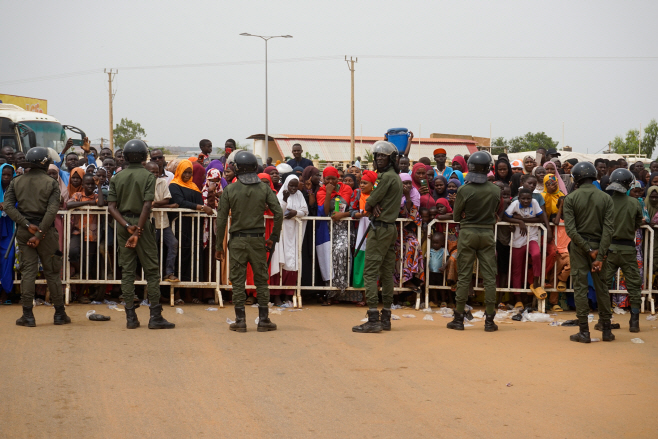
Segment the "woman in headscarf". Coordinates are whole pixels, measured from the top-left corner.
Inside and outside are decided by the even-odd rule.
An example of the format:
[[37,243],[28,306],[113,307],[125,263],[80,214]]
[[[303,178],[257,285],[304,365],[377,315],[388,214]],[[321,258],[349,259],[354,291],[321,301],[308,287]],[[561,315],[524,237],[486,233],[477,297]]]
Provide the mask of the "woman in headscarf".
[[510,162],[505,158],[501,158],[500,155],[498,159],[495,163],[495,170],[494,177],[495,175],[494,181],[500,181],[510,186],[511,176],[512,175]]
[[465,180],[464,178],[464,174],[460,171],[453,171],[453,172],[449,179],[456,179],[460,182],[460,186],[464,184]]
[[[318,286],[322,285],[322,278],[317,259],[315,257],[315,271],[313,268],[315,248],[314,236],[313,231],[314,225],[314,221],[302,221],[302,225],[305,229],[302,245],[302,261],[301,268],[302,272],[301,281],[301,286],[309,286],[314,285]],[[316,195],[320,187],[320,171],[312,165],[304,168],[300,182],[300,190],[307,204],[310,217],[317,216],[317,202]],[[312,275],[315,274],[315,283]]]
[[293,173],[297,176],[301,183],[301,179],[304,169],[304,168],[300,166],[297,166],[293,168]]
[[84,189],[82,184],[82,180],[85,174],[85,170],[79,166],[78,168],[74,168],[70,175],[69,182],[67,188],[68,193],[70,199],[76,192],[83,192]]
[[198,158],[192,157],[188,160],[192,163],[193,169],[193,175],[192,180],[198,188],[202,188],[205,180],[206,174],[206,170],[203,165],[198,162]]
[[547,173],[545,168],[541,166],[536,166],[532,171],[532,175],[536,176],[537,182],[536,191],[541,192],[544,190],[544,178]]
[[[69,198],[67,185],[63,181],[59,173],[59,169],[55,164],[50,164],[47,172],[50,177],[58,181],[60,192],[60,201],[59,210],[66,210],[66,204]],[[59,235],[59,246],[60,252],[64,250],[65,237],[64,232],[64,215],[56,215],[54,223],[55,227]]]
[[559,189],[565,196],[568,192],[565,184],[558,171],[558,167],[556,165],[553,161],[546,161],[543,166],[547,174],[551,174],[556,175]]
[[207,174],[210,169],[215,169],[219,171],[221,177],[220,179],[220,183],[222,187],[222,189],[226,187],[227,183],[223,176],[224,170],[224,166],[221,161],[217,160],[212,160],[206,169]]
[[425,165],[427,178],[430,192],[432,195],[435,189],[435,182],[434,184],[435,178],[435,172],[432,166],[428,165]]
[[453,158],[451,166],[453,170],[453,172],[455,171],[459,171],[463,174],[468,172],[468,167],[465,159],[461,155],[457,155]]
[[443,198],[447,199],[448,194],[447,191],[448,180],[442,175],[437,175],[434,181],[434,190],[432,194],[433,199],[437,200]]
[[[318,209],[318,216],[327,216],[332,218],[331,226],[325,221],[321,221],[316,225],[317,229],[328,227],[333,239],[333,248],[326,246],[324,251],[318,251],[317,256],[324,281],[332,280],[332,286],[340,289],[339,295],[344,297],[348,282],[348,254],[349,250],[348,227],[348,221],[341,221],[341,219],[349,217],[350,213],[348,206],[352,196],[352,189],[345,184],[338,182],[339,175],[337,169],[330,166],[323,170],[324,185],[317,191]],[[329,305],[336,295],[335,291],[330,290],[324,300],[323,305]],[[330,264],[328,259],[332,257],[333,273],[329,271]],[[316,233],[316,239],[320,239],[325,233]],[[336,201],[339,205],[339,211],[335,212]]]
[[[180,246],[179,256],[180,260],[180,272],[177,277],[183,282],[199,281],[204,278],[204,272],[203,253],[200,245],[194,246],[192,242],[200,240],[199,222],[189,216],[179,215],[177,218],[180,223],[172,223],[172,230],[177,236]],[[175,175],[169,186],[172,204],[178,204],[180,208],[198,211],[202,211],[208,215],[212,215],[212,209],[204,204],[203,197],[199,188],[193,181],[193,164],[188,160],[181,160],[176,170]],[[184,292],[186,300],[196,303],[201,303],[198,297],[192,298],[190,289],[186,288]],[[200,266],[198,278],[191,262],[196,261]],[[186,303],[181,299],[177,290],[175,300],[178,305]]]
[[[413,184],[412,178],[407,174],[399,174],[403,184],[403,195],[400,208],[399,217],[412,220],[408,222],[397,222],[398,229],[395,247],[396,260],[394,278],[395,286],[399,287],[401,282],[403,287],[410,288],[418,295],[425,280],[425,266],[421,243],[418,240],[418,231],[423,225],[419,210],[422,198]],[[400,261],[402,257],[402,271],[400,274]],[[402,242],[400,238],[400,227],[402,227]]]
[[559,198],[565,196],[563,192],[559,188],[558,181],[561,178],[553,174],[545,174],[543,181],[543,188],[542,195],[545,201],[544,210],[549,219],[558,212],[558,202]]
[[276,169],[279,174],[279,181],[284,183],[288,176],[292,174],[293,172],[293,168],[289,165],[286,163],[282,163],[278,165],[277,165]]
[[523,173],[526,174],[531,174],[535,166],[536,165],[535,160],[532,156],[528,155],[524,157],[523,162]]
[[450,205],[453,206],[456,199],[456,195],[459,187],[463,184],[457,179],[453,178],[448,181],[448,187],[447,191],[448,195],[447,199]]
[[0,217],[0,254],[5,255],[8,249],[11,249],[7,258],[0,256],[0,303],[5,304],[8,299],[8,295],[13,289],[14,258],[15,250],[13,233],[15,225],[11,218],[4,213],[3,205],[5,193],[16,174],[14,167],[8,164],[1,164],[0,169],[1,180],[0,189],[0,210],[3,211]]
[[419,192],[421,196],[420,203],[420,207],[430,208],[435,205],[435,201],[430,194],[429,185],[427,178],[426,171],[426,166],[422,163],[419,162],[413,165],[411,179],[412,177],[412,186]]
[[276,167],[272,166],[269,166],[264,169],[264,173],[270,175],[275,191],[277,191],[281,188],[280,179],[280,175]]
[[[647,197],[648,197],[648,192],[649,188],[656,186],[658,186],[658,172],[652,172],[649,178],[649,182],[645,190],[645,198]],[[645,203],[647,200],[645,199]]]
[[[299,234],[299,225],[295,218],[301,218],[308,215],[308,208],[304,197],[300,191],[300,184],[297,175],[288,175],[277,197],[284,213],[284,217],[280,239],[275,248],[271,262],[272,271],[277,271],[270,277],[270,285],[278,285],[293,286],[297,285],[298,271],[301,267],[301,262],[298,256]],[[284,290],[270,288],[270,293],[274,299],[274,304],[278,306],[282,304],[281,294],[285,295],[284,301],[290,301],[296,290],[288,289]],[[302,229],[302,241],[304,232]]]

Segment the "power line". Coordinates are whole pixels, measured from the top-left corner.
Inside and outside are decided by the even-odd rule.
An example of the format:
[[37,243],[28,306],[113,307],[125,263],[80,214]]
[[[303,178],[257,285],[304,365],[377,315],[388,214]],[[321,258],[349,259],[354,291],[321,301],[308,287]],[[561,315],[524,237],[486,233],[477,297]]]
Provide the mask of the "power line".
[[[387,59],[410,60],[435,60],[458,61],[654,61],[658,60],[658,56],[515,56],[426,56],[400,55],[359,55],[364,59]],[[246,60],[240,61],[209,63],[179,64],[170,64],[160,65],[117,67],[122,70],[148,70],[167,69],[213,67],[217,67],[264,64],[264,60]],[[1,81],[0,85],[11,85],[59,79],[64,79],[98,73],[103,73],[103,69],[95,69],[64,73],[38,77]],[[343,59],[343,55],[329,56],[303,57],[269,60],[270,63],[283,63],[323,61]]]

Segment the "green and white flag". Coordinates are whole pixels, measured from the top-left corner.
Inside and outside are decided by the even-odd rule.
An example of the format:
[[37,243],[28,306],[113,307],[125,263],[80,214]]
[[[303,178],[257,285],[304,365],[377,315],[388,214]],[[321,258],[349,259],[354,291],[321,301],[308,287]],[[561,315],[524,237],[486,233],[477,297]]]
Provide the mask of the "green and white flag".
[[[365,261],[366,240],[364,240],[360,248],[355,248],[353,280],[353,286],[356,288],[362,288],[364,285],[363,273]],[[370,221],[368,217],[364,217],[360,219],[357,231],[356,245],[359,245],[367,231],[370,224]]]

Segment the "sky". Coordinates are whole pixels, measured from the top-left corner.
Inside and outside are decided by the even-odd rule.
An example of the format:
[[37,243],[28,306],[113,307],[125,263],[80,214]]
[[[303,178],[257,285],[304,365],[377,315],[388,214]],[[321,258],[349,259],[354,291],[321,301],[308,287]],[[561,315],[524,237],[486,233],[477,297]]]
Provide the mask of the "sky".
[[[45,1],[4,2],[0,19],[3,35],[0,93],[48,99],[48,112],[64,123],[82,128],[92,140],[108,136],[108,96],[106,68],[117,68],[114,121],[126,118],[142,124],[150,145],[198,148],[199,139],[208,138],[218,147],[229,137],[245,143],[248,136],[265,132],[265,88],[264,41],[238,35],[243,32],[264,35],[293,35],[292,39],[279,38],[269,41],[269,134],[350,135],[350,73],[343,56],[358,57],[355,76],[355,112],[356,136],[380,136],[391,127],[406,127],[422,138],[438,132],[489,137],[511,137],[542,131],[579,152],[599,152],[615,137],[658,117],[658,33],[655,28],[658,2],[652,1],[377,1],[184,1]],[[133,67],[224,63],[218,66],[138,69]],[[93,73],[36,81],[26,79],[87,71]]]

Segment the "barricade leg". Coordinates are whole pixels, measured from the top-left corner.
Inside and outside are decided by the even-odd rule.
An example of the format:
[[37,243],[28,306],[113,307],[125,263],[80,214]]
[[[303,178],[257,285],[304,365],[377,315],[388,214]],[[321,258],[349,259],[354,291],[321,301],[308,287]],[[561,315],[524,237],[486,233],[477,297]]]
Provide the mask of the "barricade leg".
[[174,305],[174,286],[172,285],[170,285],[170,306],[173,307]]
[[65,298],[64,296],[65,301],[65,305],[69,305],[70,301],[70,286],[71,285],[67,284],[65,290]]

